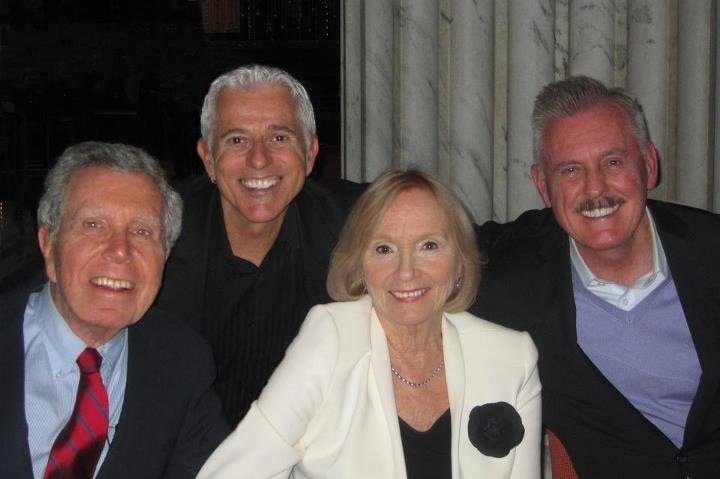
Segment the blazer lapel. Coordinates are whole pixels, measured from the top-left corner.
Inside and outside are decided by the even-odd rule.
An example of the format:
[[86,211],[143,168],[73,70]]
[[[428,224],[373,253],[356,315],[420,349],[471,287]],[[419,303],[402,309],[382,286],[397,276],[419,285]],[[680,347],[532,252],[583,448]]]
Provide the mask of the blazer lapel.
[[406,478],[406,472],[398,419],[398,415],[395,402],[392,377],[390,371],[390,362],[386,336],[374,310],[371,309],[370,337],[372,366],[388,430],[394,461],[396,468],[395,475],[399,478]]
[[542,312],[542,322],[538,323],[534,333],[547,340],[555,343],[547,351],[561,351],[565,354],[570,353],[574,355],[578,352],[575,316],[576,316],[569,255],[569,241],[567,235],[556,226],[541,246],[538,252],[536,264],[528,266],[528,271],[538,271],[534,276],[545,280],[529,281],[524,284],[531,289],[526,297],[535,297],[534,304],[538,304],[538,310]]
[[443,317],[442,330],[443,338],[443,350],[447,388],[451,417],[451,453],[452,477],[461,477],[459,463],[461,434],[465,433],[465,426],[466,422],[463,416],[464,412],[466,375],[463,350],[457,329],[447,317]]
[[[98,477],[143,477],[144,465],[143,459],[138,452],[150,457],[154,454],[161,455],[173,445],[162,443],[161,436],[152,430],[158,423],[156,415],[166,407],[163,403],[169,391],[173,391],[173,386],[167,382],[168,375],[163,373],[162,351],[165,347],[161,338],[155,337],[149,339],[147,334],[141,334],[138,329],[146,325],[137,324],[129,329],[128,346],[128,372],[122,411],[114,438]],[[150,312],[139,321],[144,322],[154,321]]]
[[22,327],[28,295],[24,290],[16,294],[4,297],[0,303],[0,376],[3,382],[3,392],[0,396],[0,441],[0,477],[32,478],[32,465],[30,461],[30,449],[27,442],[28,430],[25,418],[25,350]]
[[684,440],[684,447],[691,447],[705,421],[706,415],[720,388],[720,328],[718,324],[718,296],[720,289],[720,276],[715,268],[719,262],[708,257],[716,254],[711,251],[701,251],[689,236],[687,224],[682,218],[665,209],[651,204],[651,208],[671,272],[694,343],[702,371],[699,385],[687,419]]
[[25,478],[32,478],[32,470],[29,449],[27,440],[28,434],[24,408],[24,348],[22,326],[27,295],[23,294],[1,303],[5,311],[0,311],[0,377],[3,381],[3,392],[0,396],[0,445],[0,477]]
[[[533,323],[532,336],[541,352],[538,363],[542,383],[548,386],[544,391],[543,420],[554,427],[554,432],[564,438],[563,426],[567,421],[568,410],[559,409],[558,404],[565,404],[568,397],[573,404],[602,403],[609,410],[624,417],[623,425],[651,430],[655,438],[666,446],[671,444],[658,429],[641,414],[602,374],[577,343],[576,312],[572,279],[572,266],[569,255],[569,238],[558,226],[554,230],[539,249],[537,264],[529,267],[529,271],[537,271],[537,278],[551,279],[547,281],[529,281],[534,287],[538,314],[543,320]],[[597,416],[606,413],[600,409],[590,413]],[[552,400],[555,395],[566,399],[559,402]]]

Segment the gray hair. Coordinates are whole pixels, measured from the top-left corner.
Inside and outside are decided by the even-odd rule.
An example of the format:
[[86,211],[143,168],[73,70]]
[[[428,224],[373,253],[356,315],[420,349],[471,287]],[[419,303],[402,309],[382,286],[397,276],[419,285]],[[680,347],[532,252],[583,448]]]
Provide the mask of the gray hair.
[[308,94],[306,90],[300,82],[284,70],[273,67],[261,65],[245,65],[223,74],[213,81],[204,99],[201,114],[201,133],[211,151],[217,114],[217,100],[220,93],[227,88],[249,89],[261,85],[276,85],[286,87],[295,100],[297,119],[301,127],[305,148],[309,147],[312,138],[316,133],[316,125],[313,107]]
[[182,201],[178,193],[168,184],[165,174],[157,160],[141,149],[133,146],[119,143],[108,143],[88,141],[67,147],[45,178],[45,191],[39,203],[37,214],[38,225],[48,227],[50,239],[54,241],[64,213],[67,188],[74,173],[87,167],[101,167],[123,172],[148,174],[164,198],[164,214],[163,223],[165,238],[165,250],[167,255],[179,236],[182,224]]
[[545,86],[536,97],[532,117],[533,143],[533,156],[536,164],[541,164],[544,154],[543,136],[549,120],[572,116],[600,103],[606,102],[621,108],[628,116],[641,152],[644,154],[650,139],[645,116],[642,107],[635,98],[621,88],[613,88],[609,89],[599,81],[585,76],[574,76]]

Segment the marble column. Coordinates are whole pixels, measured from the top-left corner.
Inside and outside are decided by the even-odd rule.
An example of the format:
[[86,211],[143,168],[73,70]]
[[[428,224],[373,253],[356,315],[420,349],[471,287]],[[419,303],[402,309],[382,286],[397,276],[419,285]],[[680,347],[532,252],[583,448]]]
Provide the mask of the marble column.
[[568,63],[570,75],[586,75],[597,79],[607,84],[612,84],[614,79],[615,47],[615,2],[611,0],[580,0],[570,2],[569,23],[570,36],[569,41]]
[[522,0],[510,0],[508,11],[508,141],[507,218],[514,218],[527,209],[541,207],[541,201],[532,183],[530,175],[530,167],[533,162],[532,130],[530,121],[534,98],[543,85],[554,81],[554,3],[550,0],[540,0],[529,2]]
[[395,63],[395,80],[397,88],[394,94],[397,102],[395,139],[393,154],[393,166],[404,167],[418,166],[433,172],[437,172],[439,147],[438,140],[438,39],[439,5],[437,0],[400,0],[397,16],[398,57]]
[[643,107],[651,137],[661,154],[661,183],[651,195],[656,198],[668,198],[675,180],[674,170],[671,165],[674,148],[674,137],[673,132],[676,119],[671,108],[675,100],[673,77],[670,72],[672,57],[668,56],[673,51],[671,42],[674,31],[669,21],[671,10],[671,0],[631,0],[628,4],[628,66],[627,89],[636,96]]
[[470,0],[456,0],[452,2],[451,24],[451,35],[449,49],[449,132],[450,143],[448,169],[449,183],[478,219],[492,217],[494,109],[494,80],[492,72],[494,45],[493,18],[494,14],[492,2],[474,2]]
[[394,77],[393,20],[395,16],[395,5],[385,0],[369,0],[344,2],[344,69],[343,73],[344,109],[344,176],[359,181],[370,181],[393,165],[393,85]]
[[677,148],[675,156],[675,197],[682,203],[702,208],[711,208],[711,195],[710,185],[713,169],[711,141],[713,129],[712,106],[712,73],[714,44],[712,44],[714,25],[712,1],[678,2],[678,30],[683,33],[678,35],[677,140]]

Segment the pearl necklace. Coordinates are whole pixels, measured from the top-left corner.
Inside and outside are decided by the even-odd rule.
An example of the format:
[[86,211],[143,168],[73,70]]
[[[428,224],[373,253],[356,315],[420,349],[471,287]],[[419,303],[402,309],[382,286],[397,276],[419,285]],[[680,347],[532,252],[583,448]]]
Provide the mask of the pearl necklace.
[[414,382],[408,379],[403,376],[391,365],[391,371],[395,377],[403,383],[412,388],[417,388],[424,387],[434,379],[444,367],[444,360],[441,360],[439,365],[431,374],[431,375],[421,382]]

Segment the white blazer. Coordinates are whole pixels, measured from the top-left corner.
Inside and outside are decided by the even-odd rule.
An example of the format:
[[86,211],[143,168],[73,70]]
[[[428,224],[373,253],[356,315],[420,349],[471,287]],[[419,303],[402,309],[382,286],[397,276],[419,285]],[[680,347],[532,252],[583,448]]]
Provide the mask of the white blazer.
[[[320,305],[311,309],[300,331],[259,397],[236,429],[209,458],[198,475],[198,479],[323,478],[403,479],[406,473],[393,387],[386,336],[373,310],[370,298],[366,296],[358,301]],[[537,352],[529,336],[480,319],[468,313],[444,314],[442,327],[444,355],[451,416],[451,453],[453,478],[495,478],[530,479],[540,477],[541,420],[540,385],[536,366]],[[473,406],[505,401],[518,411],[525,429],[523,441],[503,458],[485,456],[471,444],[468,435],[468,419]]]

